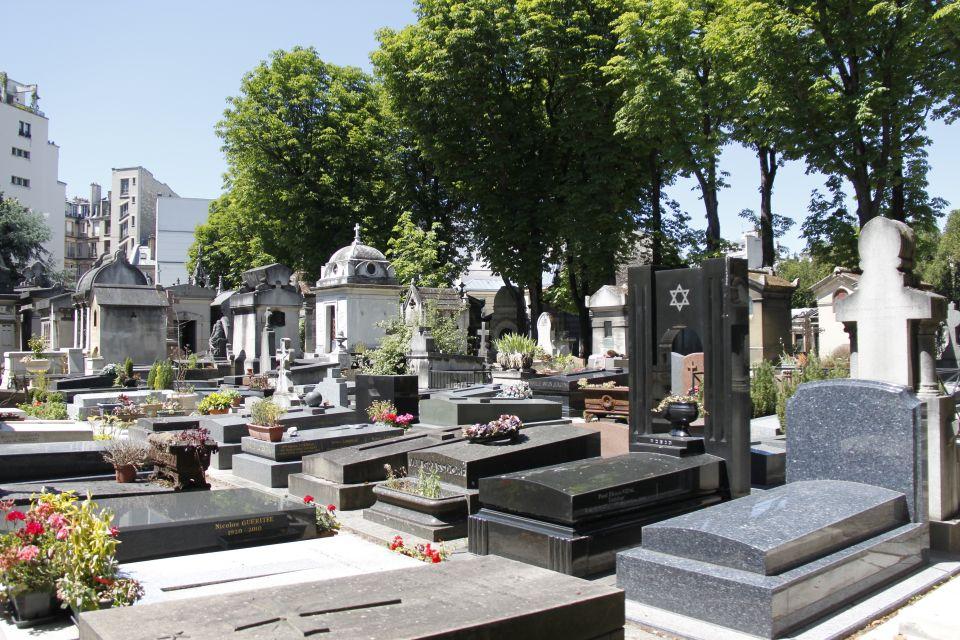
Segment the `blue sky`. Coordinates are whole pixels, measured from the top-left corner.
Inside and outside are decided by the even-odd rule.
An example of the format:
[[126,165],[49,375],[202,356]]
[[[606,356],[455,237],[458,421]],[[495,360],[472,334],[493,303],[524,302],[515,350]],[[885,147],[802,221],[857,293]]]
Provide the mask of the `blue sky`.
[[[369,53],[376,46],[375,31],[382,26],[400,27],[414,20],[411,0],[331,0],[258,2],[213,0],[136,2],[5,0],[3,14],[32,27],[0,39],[0,68],[20,82],[40,84],[40,106],[51,120],[51,138],[61,146],[60,178],[66,182],[68,196],[87,194],[90,181],[107,184],[111,167],[143,165],[185,197],[215,197],[220,193],[225,165],[213,127],[225,108],[225,99],[237,92],[242,75],[275,50],[300,45],[314,46],[326,61],[370,68]],[[758,161],[744,149],[731,147],[723,155],[721,167],[729,173],[730,187],[720,194],[721,226],[724,237],[738,239],[745,227],[736,214],[743,208],[758,209]],[[932,124],[930,192],[960,207],[960,182],[957,178],[956,150],[960,145],[960,125]],[[803,164],[791,163],[779,172],[773,201],[778,212],[802,220],[811,190],[822,185],[822,177],[805,175]],[[703,209],[692,180],[682,180],[668,192],[693,216],[693,225],[703,228]],[[785,241],[794,250],[802,246],[797,224]]]

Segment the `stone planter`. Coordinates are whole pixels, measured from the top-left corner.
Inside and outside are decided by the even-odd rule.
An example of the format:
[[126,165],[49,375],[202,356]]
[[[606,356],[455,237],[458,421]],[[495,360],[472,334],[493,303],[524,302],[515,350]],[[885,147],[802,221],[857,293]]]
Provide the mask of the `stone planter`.
[[228,413],[230,409],[226,408],[223,408],[219,409],[212,409],[208,410],[207,415],[223,415]]
[[[469,507],[467,495],[443,490],[440,498],[432,499],[388,487],[383,484],[379,484],[372,490],[378,501],[363,513],[363,518],[432,541],[450,540],[466,536]],[[410,479],[405,482],[416,483]]]
[[157,417],[176,417],[185,416],[187,412],[180,410],[161,410],[163,409],[157,411]]
[[584,418],[587,422],[594,418],[602,418],[615,417],[629,419],[629,387],[623,386],[618,386],[613,388],[591,387],[583,388],[584,398]]
[[143,413],[144,417],[156,417],[161,409],[163,405],[159,403],[147,403],[139,405]]
[[129,464],[115,467],[115,478],[118,483],[131,483],[135,481],[137,477],[137,469],[135,465]]
[[23,361],[25,370],[32,374],[44,373],[50,370],[51,366],[51,360],[42,358],[38,359],[32,358],[28,358]]
[[671,435],[677,437],[691,437],[688,430],[691,423],[696,420],[699,414],[699,409],[696,402],[673,402],[669,404],[664,412],[664,416],[672,425]]
[[262,440],[272,442],[278,442],[282,439],[285,429],[282,425],[270,426],[257,425],[251,423],[247,425],[248,427],[248,432],[251,437]]
[[59,610],[54,592],[27,592],[9,596],[15,615],[15,623],[18,628],[23,628],[41,624],[55,617]]
[[152,441],[148,455],[148,461],[153,463],[157,477],[168,480],[173,483],[173,488],[178,491],[186,489],[209,489],[210,485],[206,480],[205,473],[209,466],[212,453],[218,451],[218,444],[209,439],[203,447],[199,447],[177,444],[158,445]]
[[179,402],[184,411],[188,412],[192,411],[196,408],[198,397],[197,393],[177,393],[170,396],[169,400],[175,400]]

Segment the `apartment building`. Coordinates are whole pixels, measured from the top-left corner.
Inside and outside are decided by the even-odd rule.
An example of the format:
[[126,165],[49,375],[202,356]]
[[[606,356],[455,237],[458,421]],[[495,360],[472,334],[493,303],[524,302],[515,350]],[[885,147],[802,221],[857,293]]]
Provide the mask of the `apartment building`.
[[64,204],[66,198],[66,184],[58,180],[59,146],[48,140],[49,120],[38,107],[38,85],[18,82],[12,79],[4,72],[0,72],[0,189],[6,197],[13,198],[43,217],[51,231],[51,238],[45,245],[50,254],[48,262],[53,269],[59,270],[64,267],[66,220]]
[[109,198],[102,197],[100,184],[91,183],[90,198],[75,197],[66,201],[65,212],[65,230],[64,269],[73,277],[77,278],[93,266],[94,261],[105,251],[101,236],[105,219],[109,225]]
[[104,232],[104,241],[109,238],[110,243],[108,251],[115,251],[119,248],[125,249],[131,263],[153,269],[154,265],[143,264],[144,259],[153,261],[156,229],[157,199],[167,197],[178,197],[176,193],[166,184],[156,179],[150,171],[140,166],[112,169],[110,197],[110,225],[109,232]]
[[200,198],[178,198],[162,197],[157,199],[156,238],[153,255],[156,271],[154,281],[164,286],[172,286],[178,283],[188,283],[191,274],[187,270],[187,256],[189,248],[194,243],[196,227],[206,222],[212,200]]

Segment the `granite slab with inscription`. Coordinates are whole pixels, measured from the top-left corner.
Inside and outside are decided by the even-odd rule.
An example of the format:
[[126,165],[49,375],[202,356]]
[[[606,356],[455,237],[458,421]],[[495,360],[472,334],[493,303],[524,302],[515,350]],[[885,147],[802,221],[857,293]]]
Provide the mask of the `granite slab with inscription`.
[[134,496],[99,501],[98,505],[114,512],[114,523],[119,529],[118,561],[127,562],[263,544],[270,544],[314,537],[316,533],[315,512],[313,507],[251,489],[226,489],[222,490],[181,492],[158,495]]
[[79,617],[79,640],[128,640],[134,628],[140,638],[159,638],[279,640],[318,636],[331,639],[386,638],[457,640],[468,638],[562,638],[566,640],[615,640],[623,637],[625,606],[622,592],[609,586],[588,582],[494,556],[459,561],[273,588],[268,595],[259,590],[82,613]]
[[438,473],[441,481],[465,489],[476,489],[480,478],[484,477],[600,456],[600,433],[568,425],[556,425],[523,430],[515,441],[501,440],[479,444],[462,440],[408,453],[408,475],[416,476],[420,466]]
[[924,565],[929,542],[922,464],[926,457],[918,399],[906,388],[886,383],[861,380],[833,380],[800,385],[787,410],[787,484],[699,511],[644,527],[642,546],[618,554],[616,579],[631,600],[770,639],[812,623],[819,618]]
[[599,384],[612,381],[618,385],[627,385],[629,374],[625,370],[617,368],[612,370],[592,369],[575,372],[551,375],[530,379],[528,382],[535,398],[562,403],[564,417],[581,417],[585,409],[584,400],[584,391],[579,385],[580,379],[585,379],[592,384]]
[[571,575],[584,576],[606,571],[614,566],[616,552],[639,544],[643,525],[722,502],[722,459],[706,454],[683,457],[651,453],[632,453],[612,458],[590,459],[484,478],[479,482],[481,510],[469,519],[469,551],[480,555],[497,554]]

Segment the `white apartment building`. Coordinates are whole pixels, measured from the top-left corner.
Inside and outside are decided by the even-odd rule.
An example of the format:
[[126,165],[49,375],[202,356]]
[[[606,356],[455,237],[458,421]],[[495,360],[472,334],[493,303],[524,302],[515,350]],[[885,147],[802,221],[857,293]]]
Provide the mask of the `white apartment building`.
[[127,251],[128,260],[132,263],[141,266],[149,274],[153,270],[143,260],[153,260],[156,229],[157,207],[157,199],[165,197],[179,197],[168,185],[157,180],[150,171],[140,166],[123,168],[113,168],[112,173],[110,196],[110,217],[109,234],[110,242],[108,252],[122,248]]
[[157,206],[154,259],[156,266],[155,282],[164,286],[172,286],[178,283],[186,284],[190,276],[187,270],[187,252],[195,237],[195,230],[197,226],[206,222],[212,200],[200,198],[158,197]]
[[49,264],[55,270],[63,269],[65,252],[65,216],[66,184],[58,180],[59,146],[48,140],[49,120],[38,107],[38,85],[29,85],[13,80],[4,72],[0,72],[0,191],[43,216],[51,232],[51,238],[45,246],[50,253]]

